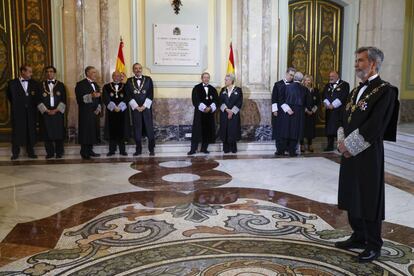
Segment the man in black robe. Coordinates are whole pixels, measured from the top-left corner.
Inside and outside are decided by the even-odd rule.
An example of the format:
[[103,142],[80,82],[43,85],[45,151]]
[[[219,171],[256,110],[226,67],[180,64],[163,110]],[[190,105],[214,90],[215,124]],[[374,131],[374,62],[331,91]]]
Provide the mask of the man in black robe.
[[37,115],[36,102],[36,98],[39,88],[38,83],[31,79],[32,75],[32,68],[27,65],[20,66],[20,75],[19,77],[8,82],[7,91],[7,97],[10,103],[11,111],[12,137],[12,153],[11,160],[15,160],[18,159],[20,152],[20,147],[25,146],[28,157],[33,159],[37,158],[33,148],[36,142],[36,119]]
[[97,125],[99,122],[100,114],[102,110],[101,103],[101,95],[100,88],[96,81],[98,74],[96,69],[92,66],[85,67],[85,74],[86,78],[78,82],[75,88],[76,98],[79,108],[78,141],[81,146],[80,154],[83,159],[87,160],[93,157],[98,157],[101,156],[93,151],[93,145],[98,142]]
[[232,74],[227,74],[225,78],[225,86],[221,90],[219,98],[220,106],[220,122],[219,135],[223,143],[223,152],[226,153],[232,152],[233,153],[237,153],[237,143],[241,138],[241,124],[240,111],[242,107],[243,100],[243,96],[241,88],[234,85],[235,80],[235,76]]
[[129,124],[128,107],[126,103],[126,93],[125,84],[121,82],[122,78],[122,74],[116,70],[112,75],[113,82],[105,84],[103,87],[103,101],[107,108],[105,126],[105,135],[108,140],[109,138],[109,151],[106,156],[113,156],[118,145],[120,154],[120,155],[127,156],[125,148],[125,143],[129,136]]
[[47,66],[45,69],[46,80],[42,82],[38,95],[38,104],[37,106],[41,114],[41,128],[43,133],[43,137],[45,145],[46,154],[46,160],[54,157],[58,158],[62,158],[64,151],[63,141],[65,133],[64,120],[64,115],[66,107],[66,91],[63,83],[55,79],[56,68],[52,66]]
[[127,101],[132,111],[133,133],[136,144],[136,149],[134,156],[142,155],[142,137],[145,136],[148,138],[148,147],[150,156],[155,156],[155,138],[153,124],[152,106],[153,98],[153,82],[151,78],[142,74],[142,65],[136,62],[133,67],[134,76],[128,79],[126,84],[127,94]]
[[192,101],[194,108],[194,116],[192,128],[191,148],[187,155],[192,155],[196,153],[199,144],[201,141],[201,152],[208,154],[208,145],[215,142],[216,134],[216,128],[214,115],[217,108],[218,98],[217,90],[213,86],[209,84],[210,78],[210,73],[204,72],[201,76],[202,82],[195,86],[192,91]]
[[282,112],[286,114],[280,121],[280,135],[281,139],[280,148],[281,153],[288,149],[289,156],[293,157],[297,156],[296,150],[299,142],[303,138],[303,134],[305,115],[305,108],[311,109],[310,106],[309,94],[308,89],[301,84],[304,75],[300,72],[296,72],[294,75],[294,82],[286,86],[284,101],[281,105]]
[[324,100],[323,101],[326,109],[325,116],[325,133],[328,142],[327,147],[323,150],[328,151],[334,151],[334,141],[337,134],[337,129],[339,128],[341,119],[343,113],[345,102],[349,93],[349,83],[346,82],[340,79],[338,72],[332,71],[329,75],[329,83],[325,87],[323,93]]
[[378,75],[384,58],[383,52],[376,47],[364,47],[357,49],[355,64],[356,74],[363,82],[352,91],[348,98],[343,118],[343,127],[338,128],[338,150],[342,154],[339,177],[338,208],[348,211],[348,219],[353,232],[348,240],[336,243],[335,246],[343,249],[358,248],[365,249],[358,257],[359,262],[369,262],[377,259],[380,255],[382,245],[381,232],[382,221],[385,217],[384,208],[385,185],[384,180],[384,151],[383,140],[395,141],[399,107],[397,88],[382,80]]
[[280,149],[282,148],[281,143],[281,139],[280,135],[281,131],[281,122],[285,116],[287,116],[284,112],[280,112],[281,106],[284,102],[285,92],[286,86],[292,82],[296,70],[291,67],[286,70],[285,78],[275,83],[272,92],[272,139],[275,139],[276,150],[275,155],[285,155]]

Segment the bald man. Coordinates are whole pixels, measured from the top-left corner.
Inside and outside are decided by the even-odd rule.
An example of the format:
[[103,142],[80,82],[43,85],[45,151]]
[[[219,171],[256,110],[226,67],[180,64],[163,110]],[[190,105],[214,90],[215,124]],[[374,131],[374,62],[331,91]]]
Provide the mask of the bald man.
[[126,100],[126,92],[125,85],[122,81],[123,76],[120,72],[116,71],[112,75],[113,81],[104,85],[103,90],[103,101],[106,107],[105,134],[105,138],[109,140],[109,151],[106,156],[113,156],[115,153],[118,145],[120,155],[127,156],[125,148],[125,144],[129,136],[129,123],[128,108]]

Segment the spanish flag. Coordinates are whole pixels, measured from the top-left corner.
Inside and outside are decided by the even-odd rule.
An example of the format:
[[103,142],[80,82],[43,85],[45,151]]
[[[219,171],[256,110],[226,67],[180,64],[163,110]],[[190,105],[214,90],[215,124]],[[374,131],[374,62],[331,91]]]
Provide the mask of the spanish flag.
[[117,58],[116,65],[116,71],[118,71],[125,74],[125,65],[123,51],[124,44],[121,37],[120,41]]
[[227,74],[234,74],[235,72],[234,59],[233,52],[232,43],[230,43],[230,51],[228,63],[227,68]]

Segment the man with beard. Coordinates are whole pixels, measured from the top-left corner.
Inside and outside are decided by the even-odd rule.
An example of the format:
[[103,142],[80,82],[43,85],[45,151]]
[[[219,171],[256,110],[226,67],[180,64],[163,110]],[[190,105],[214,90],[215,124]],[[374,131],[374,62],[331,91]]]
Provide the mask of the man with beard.
[[79,108],[78,141],[81,146],[80,154],[83,159],[87,160],[93,157],[98,157],[101,156],[93,151],[93,145],[98,142],[97,125],[99,122],[99,118],[101,111],[101,96],[100,89],[96,81],[98,74],[96,69],[92,66],[87,66],[85,69],[85,74],[86,78],[77,83],[75,89],[76,98]]
[[38,85],[35,81],[31,79],[32,75],[32,68],[27,65],[20,66],[20,75],[19,77],[8,82],[7,91],[7,97],[10,103],[11,109],[12,137],[12,153],[11,160],[15,160],[18,159],[20,152],[20,147],[25,146],[28,157],[36,160],[37,156],[34,152],[33,148],[36,142],[36,96],[39,90]]
[[155,138],[153,126],[152,108],[153,98],[153,83],[151,77],[142,74],[143,69],[141,64],[135,63],[133,67],[134,76],[128,79],[126,84],[127,94],[127,100],[132,111],[133,133],[136,144],[136,152],[132,155],[137,156],[142,154],[142,137],[145,136],[148,138],[148,147],[150,156],[155,156]]
[[284,102],[285,92],[286,86],[290,84],[293,80],[294,75],[296,71],[295,69],[290,67],[286,71],[285,78],[275,83],[272,92],[272,138],[275,139],[276,149],[275,155],[284,155],[284,152],[282,151],[282,147],[280,134],[283,127],[283,119],[287,116],[284,112],[280,112],[281,106]]
[[194,87],[192,93],[192,100],[194,108],[194,116],[192,128],[191,148],[187,155],[192,155],[196,153],[199,144],[201,141],[201,152],[208,154],[208,145],[215,142],[216,130],[214,114],[217,108],[216,104],[218,101],[218,97],[217,90],[209,84],[210,78],[210,73],[204,72],[201,76],[202,82]]
[[325,125],[325,135],[327,136],[328,144],[324,151],[334,151],[334,141],[337,134],[337,130],[340,125],[341,117],[343,113],[345,102],[349,93],[349,84],[339,78],[339,74],[335,71],[331,71],[329,74],[329,83],[325,87],[323,92],[324,102],[326,110]]
[[125,84],[121,82],[122,80],[122,74],[116,70],[112,75],[113,82],[105,84],[103,88],[103,101],[107,108],[105,124],[105,135],[108,140],[109,138],[109,151],[106,156],[113,156],[118,145],[120,155],[127,156],[125,148],[125,140],[129,138],[129,123],[128,108],[126,102],[126,93]]
[[46,154],[46,160],[54,157],[58,158],[62,158],[64,151],[63,143],[65,131],[64,122],[64,115],[66,108],[66,91],[63,83],[55,79],[56,68],[52,66],[45,67],[46,80],[42,82],[42,86],[38,95],[38,104],[37,106],[41,114],[42,123],[41,124],[45,146]]
[[340,168],[338,198],[338,208],[347,210],[349,223],[353,231],[351,237],[345,241],[337,242],[335,246],[343,249],[358,248],[365,249],[358,257],[358,262],[371,262],[379,257],[383,243],[381,236],[381,226],[385,216],[384,212],[384,149],[383,140],[395,141],[399,107],[398,96],[398,89],[380,78],[379,73],[384,57],[383,51],[375,47],[362,47],[356,50],[355,68],[357,77],[361,79],[362,83],[352,91],[347,100],[343,119],[343,127],[338,128],[338,150],[342,155]]

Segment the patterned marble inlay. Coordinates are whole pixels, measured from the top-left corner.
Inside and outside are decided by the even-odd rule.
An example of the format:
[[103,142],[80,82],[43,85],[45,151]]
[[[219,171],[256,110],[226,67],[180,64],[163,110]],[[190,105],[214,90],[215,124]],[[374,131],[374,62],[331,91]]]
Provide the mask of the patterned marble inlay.
[[194,174],[184,173],[176,173],[174,174],[169,174],[162,177],[161,179],[168,182],[189,182],[198,181],[200,178],[200,176]]

